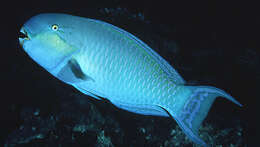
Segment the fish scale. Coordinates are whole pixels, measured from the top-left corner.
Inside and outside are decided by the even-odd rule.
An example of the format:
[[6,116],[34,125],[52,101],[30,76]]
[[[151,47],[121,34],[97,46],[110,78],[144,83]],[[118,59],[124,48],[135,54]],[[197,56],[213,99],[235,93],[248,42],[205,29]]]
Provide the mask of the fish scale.
[[[125,68],[124,69],[127,77],[128,81],[123,82],[120,84],[125,83],[128,85],[122,87],[127,87],[133,89],[137,89],[133,86],[138,85],[137,88],[138,89],[143,90],[138,93],[142,96],[144,96],[146,86],[145,88],[145,84],[147,81],[148,80],[142,77],[144,76],[141,76],[145,69],[144,66],[146,64],[141,64],[141,61],[139,64],[135,64],[135,62],[130,62],[129,61],[129,66]],[[114,73],[114,76],[112,77],[107,77],[109,82],[114,83],[119,83],[121,82],[117,81],[118,78],[116,77],[119,77],[120,72],[118,69],[118,65],[120,68],[120,64],[117,61],[119,60],[117,59],[120,55],[122,59],[125,56],[121,55],[113,54],[112,58],[113,58],[109,64],[114,66],[108,66],[110,67],[109,71],[112,73],[107,75],[110,75]],[[142,60],[140,56],[137,56],[137,59],[134,61],[140,61]],[[129,91],[129,89],[125,89],[125,91]],[[111,47],[114,48],[120,48],[118,47]],[[134,58],[130,58],[130,61],[132,59]],[[123,92],[121,93],[126,93],[124,92]],[[135,82],[138,81],[137,83]],[[104,75],[106,75],[105,73]],[[114,89],[116,89],[115,87]],[[117,79],[114,79],[115,78]]]
[[242,105],[231,96],[222,90],[211,86],[186,86],[184,80],[172,66],[158,54],[142,41],[133,35],[111,24],[101,21],[64,14],[48,13],[38,15],[33,17],[24,24],[21,30],[25,37],[19,39],[20,43],[26,52],[30,57],[54,76],[60,80],[74,87],[84,94],[91,96],[97,99],[101,97],[105,98],[118,107],[137,114],[171,117],[174,119],[189,139],[202,146],[208,146],[199,136],[198,129],[208,112],[216,97],[223,97],[242,107]]

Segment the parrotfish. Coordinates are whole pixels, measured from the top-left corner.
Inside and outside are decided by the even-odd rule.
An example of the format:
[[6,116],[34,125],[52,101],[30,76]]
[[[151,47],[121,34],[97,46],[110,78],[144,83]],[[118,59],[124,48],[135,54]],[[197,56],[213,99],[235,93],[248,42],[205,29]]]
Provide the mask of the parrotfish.
[[118,27],[103,21],[66,14],[52,13],[46,13],[34,16],[27,21],[22,27],[20,31],[19,41],[24,51],[36,62],[54,76],[60,80],[74,87],[86,95],[99,99],[106,99],[119,108],[132,112],[144,115],[149,115],[171,117],[175,120],[185,134],[195,143],[204,146],[208,145],[199,137],[198,132],[199,127],[206,116],[210,108],[216,97],[223,97],[231,101],[240,106],[243,106],[231,96],[222,90],[211,86],[189,86],[179,74],[169,63],[153,50],[145,43],[130,33]]

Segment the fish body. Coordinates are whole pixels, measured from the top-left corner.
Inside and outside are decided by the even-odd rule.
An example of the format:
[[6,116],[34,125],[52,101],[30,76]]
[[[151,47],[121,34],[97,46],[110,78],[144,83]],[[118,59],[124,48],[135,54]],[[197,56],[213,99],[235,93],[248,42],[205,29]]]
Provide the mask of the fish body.
[[198,137],[198,128],[206,116],[215,98],[219,96],[224,97],[241,106],[241,104],[225,92],[214,87],[206,86],[186,86],[184,80],[173,67],[158,54],[142,41],[133,35],[111,24],[102,21],[64,14],[50,14],[40,14],[29,19],[23,26],[21,30],[24,37],[19,38],[20,43],[29,56],[54,76],[64,82],[74,87],[83,93],[98,99],[101,97],[105,98],[118,107],[136,113],[145,115],[168,116],[173,117],[188,137],[196,143],[204,146],[208,145]]

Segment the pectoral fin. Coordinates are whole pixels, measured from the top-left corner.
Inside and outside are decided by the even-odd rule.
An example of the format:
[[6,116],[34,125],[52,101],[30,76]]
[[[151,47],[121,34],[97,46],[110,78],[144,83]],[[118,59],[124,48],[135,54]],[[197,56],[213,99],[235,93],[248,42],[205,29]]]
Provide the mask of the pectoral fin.
[[57,76],[59,79],[67,83],[75,83],[84,81],[88,81],[89,80],[94,81],[91,77],[85,74],[82,70],[79,64],[76,59],[72,58],[73,59],[70,59],[67,63],[60,71]]
[[78,64],[77,60],[73,59],[72,59],[68,61],[68,65],[70,69],[76,78],[84,80],[87,80],[88,79],[87,75],[85,75],[81,69],[80,65]]

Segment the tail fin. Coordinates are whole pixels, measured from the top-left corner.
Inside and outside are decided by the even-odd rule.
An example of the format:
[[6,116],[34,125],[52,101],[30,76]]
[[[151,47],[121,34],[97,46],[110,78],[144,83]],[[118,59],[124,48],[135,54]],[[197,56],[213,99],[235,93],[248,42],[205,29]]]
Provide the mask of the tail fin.
[[207,145],[198,135],[198,131],[199,127],[206,116],[210,108],[216,97],[220,97],[218,96],[224,97],[233,102],[241,107],[243,106],[231,96],[222,90],[218,89],[214,87],[204,86],[185,86],[185,90],[187,87],[191,93],[187,96],[189,97],[184,98],[183,105],[178,108],[179,110],[171,111],[175,108],[165,108],[170,114],[176,120],[178,124],[189,138],[196,143],[201,145],[203,146],[207,146]]

